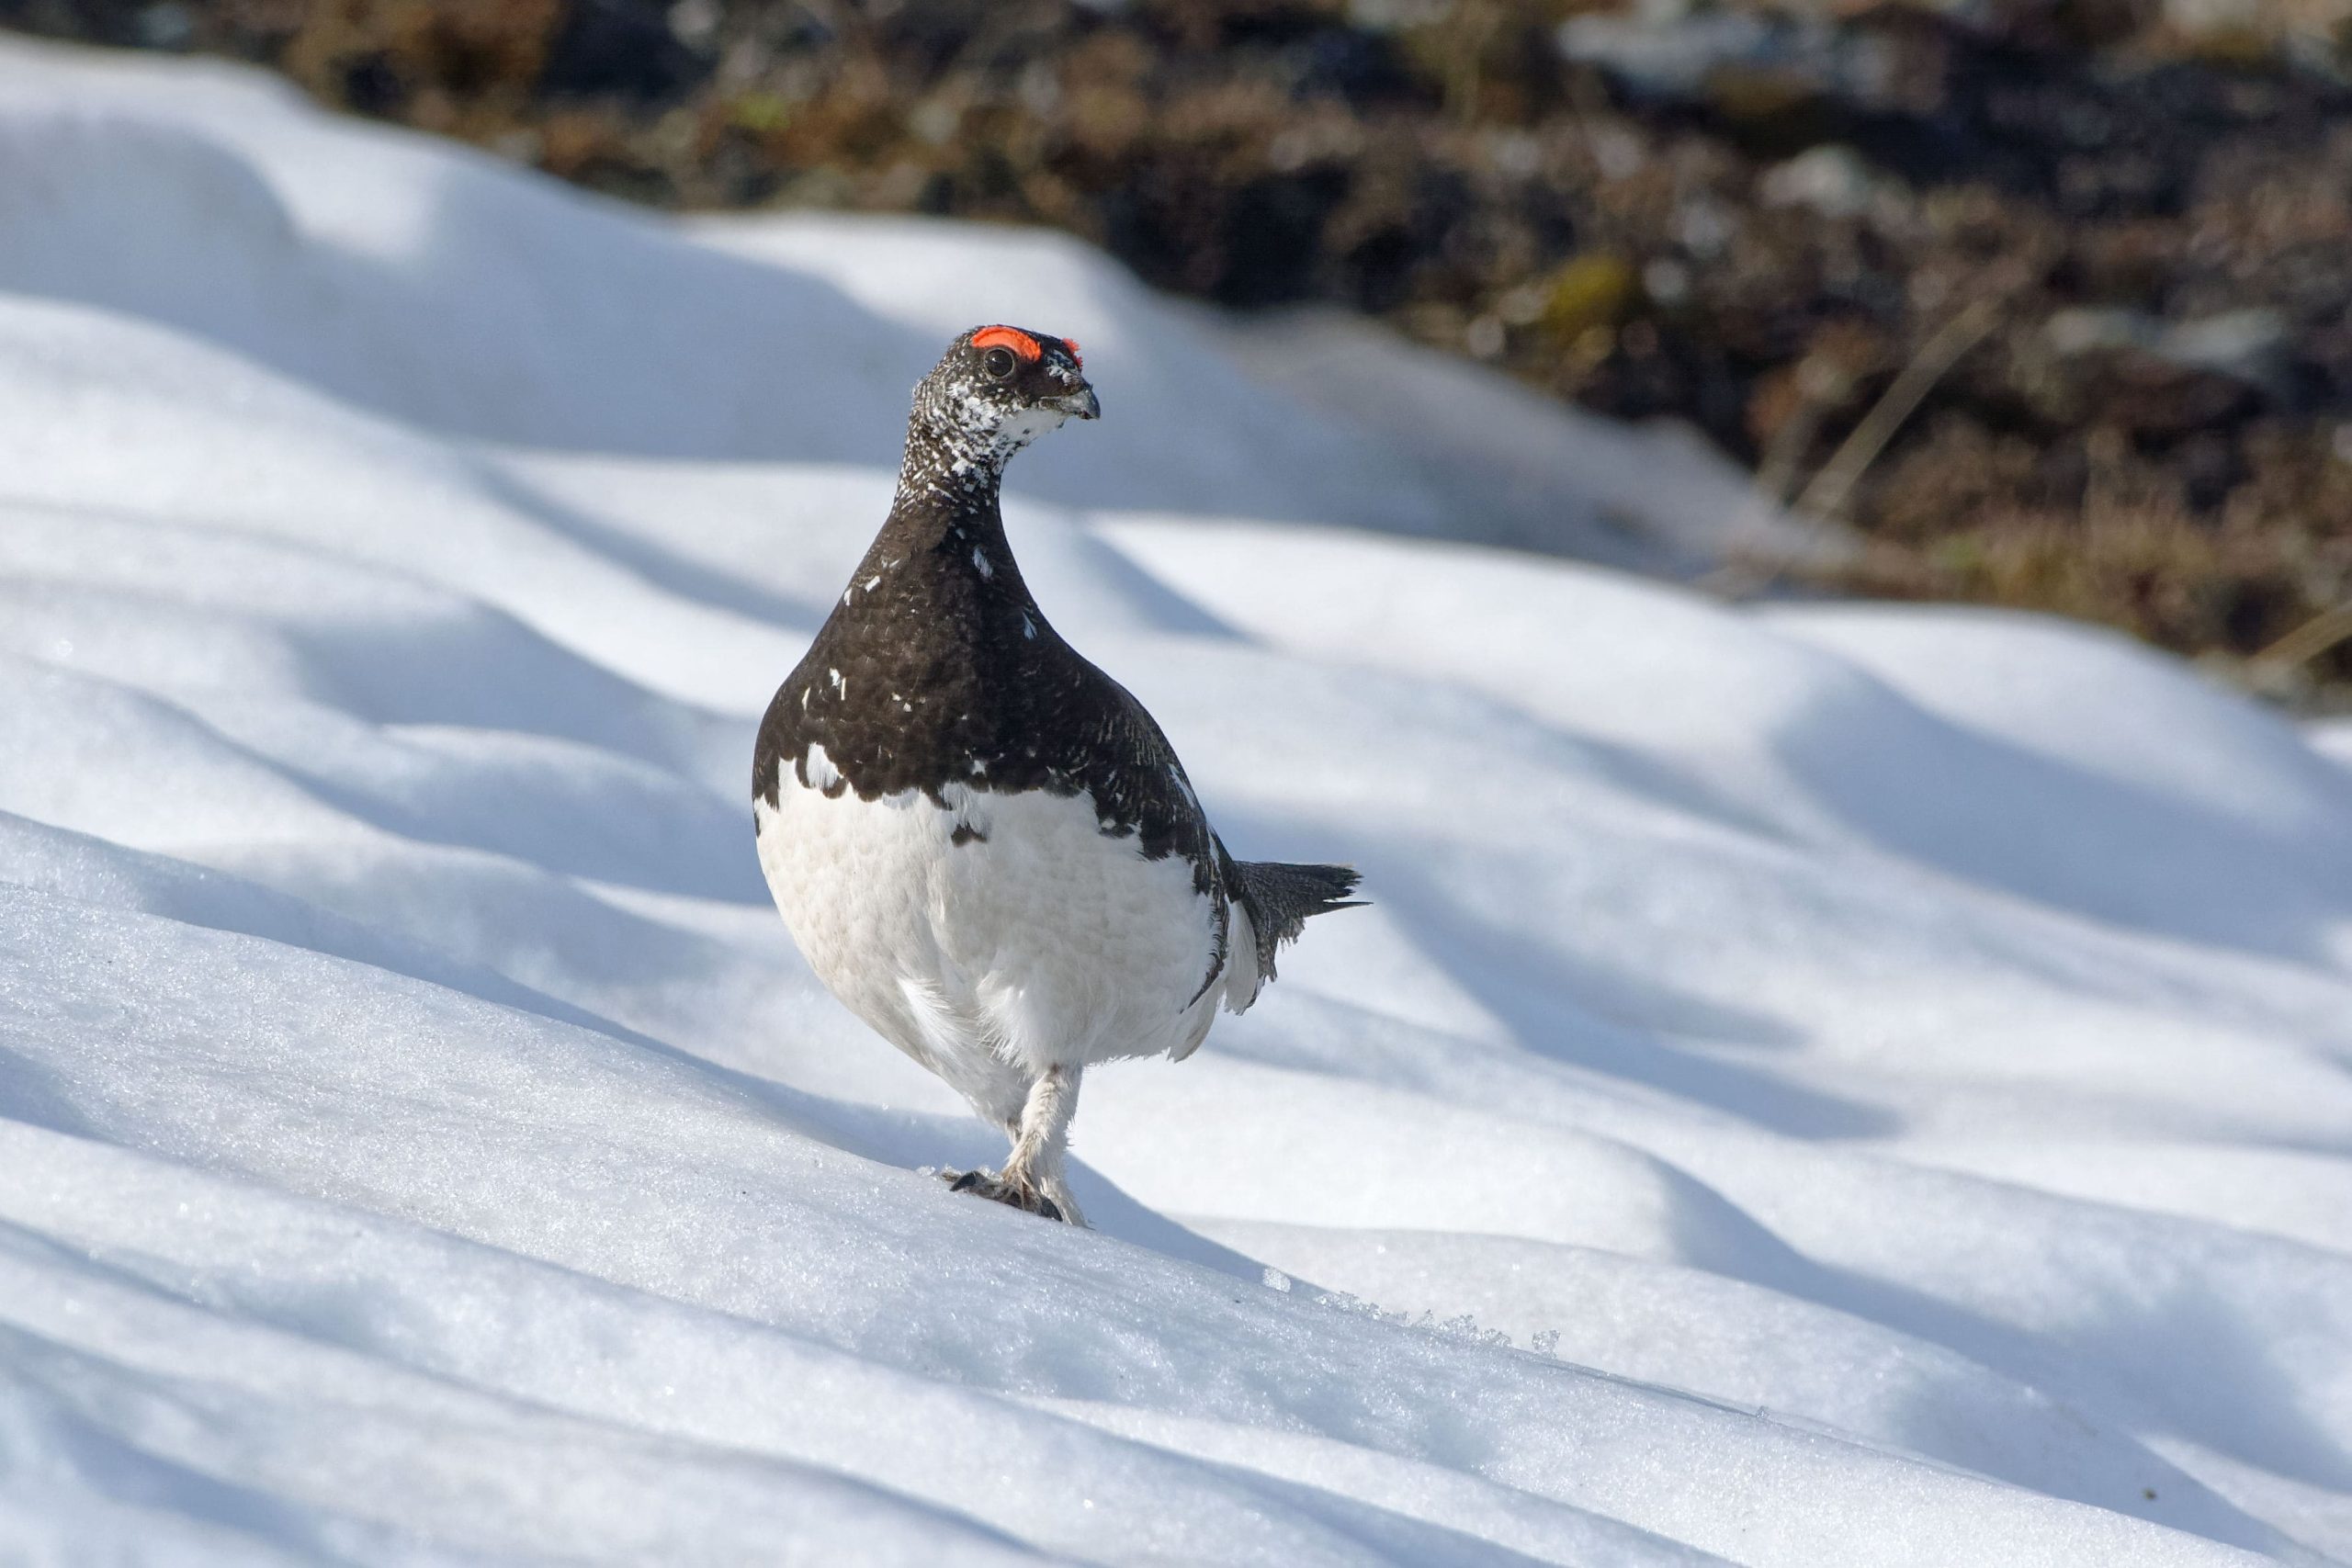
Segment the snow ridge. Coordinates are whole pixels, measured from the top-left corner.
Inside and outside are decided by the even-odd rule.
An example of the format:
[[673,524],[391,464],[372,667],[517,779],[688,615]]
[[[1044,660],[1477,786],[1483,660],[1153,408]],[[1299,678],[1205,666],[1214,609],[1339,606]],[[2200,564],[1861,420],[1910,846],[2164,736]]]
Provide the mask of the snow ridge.
[[[1735,610],[1616,573],[1357,532],[1491,536],[1446,507],[1442,436],[1399,468],[1374,427],[1303,410],[1193,322],[1065,241],[894,221],[657,225],[443,147],[322,118],[240,72],[0,49],[0,1557],[27,1561],[2197,1564],[2352,1558],[2352,773],[2289,726],[2113,637],[2018,616],[1911,609]],[[1283,986],[1193,1058],[1092,1074],[1072,1181],[1099,1235],[950,1196],[919,1168],[993,1161],[997,1136],[823,995],[766,906],[739,795],[756,723],[888,505],[906,389],[955,330],[1028,319],[1086,341],[1106,418],[1037,452],[1007,523],[1039,602],[1162,719],[1235,851],[1355,863],[1376,902],[1285,957]],[[1453,374],[1392,388],[1385,418],[1458,386]]]

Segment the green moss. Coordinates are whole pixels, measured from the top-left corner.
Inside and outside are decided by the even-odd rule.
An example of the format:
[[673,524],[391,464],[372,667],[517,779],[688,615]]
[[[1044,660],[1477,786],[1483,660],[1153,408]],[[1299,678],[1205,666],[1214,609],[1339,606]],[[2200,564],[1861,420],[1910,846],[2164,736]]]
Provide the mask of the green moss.
[[1626,319],[1641,299],[1640,276],[1631,261],[1608,252],[1589,252],[1574,257],[1555,271],[1547,286],[1541,322],[1562,342],[1573,342],[1595,328],[1613,327]]

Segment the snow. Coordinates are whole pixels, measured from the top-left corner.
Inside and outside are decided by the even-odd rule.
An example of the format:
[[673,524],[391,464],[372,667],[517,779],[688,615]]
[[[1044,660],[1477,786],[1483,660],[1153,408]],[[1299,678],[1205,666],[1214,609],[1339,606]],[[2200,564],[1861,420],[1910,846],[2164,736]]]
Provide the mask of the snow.
[[[1955,609],[1723,606],[1658,581],[1444,540],[1497,537],[1463,374],[1381,353],[1382,394],[1320,398],[1066,240],[914,223],[789,217],[664,225],[439,145],[322,118],[243,73],[8,46],[0,74],[0,1557],[25,1562],[888,1562],[2201,1564],[2352,1561],[2352,772],[2341,726],[2303,733],[2160,657],[2078,626]],[[906,392],[953,330],[1003,317],[1080,338],[1106,412],[1021,459],[1008,520],[1027,576],[1063,629],[1154,708],[1238,853],[1356,863],[1374,906],[1317,922],[1261,1004],[1187,1061],[1091,1074],[1074,1144],[1090,1235],[950,1194],[923,1168],[993,1162],[1001,1141],[820,991],[764,899],[748,830],[751,729],[880,518]],[[1704,540],[1731,492],[1660,437],[1563,422],[1601,470],[1531,461],[1511,504],[1600,516],[1653,465],[1660,540]],[[1476,401],[1542,441],[1541,412],[1481,382]]]

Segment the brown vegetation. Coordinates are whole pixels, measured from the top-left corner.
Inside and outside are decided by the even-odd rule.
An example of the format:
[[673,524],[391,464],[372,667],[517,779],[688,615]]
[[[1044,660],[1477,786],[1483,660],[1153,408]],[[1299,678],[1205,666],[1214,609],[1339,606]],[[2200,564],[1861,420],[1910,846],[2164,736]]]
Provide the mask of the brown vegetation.
[[[212,50],[270,62],[329,104],[458,136],[624,197],[689,209],[795,204],[926,211],[1055,224],[1101,243],[1157,285],[1243,307],[1311,299],[1343,302],[1600,412],[1690,419],[1788,496],[1833,506],[1871,541],[1849,586],[2034,606],[2104,620],[2184,652],[2244,658],[2352,597],[2352,102],[2339,5],[2183,7],[2210,20],[2193,32],[2157,0],[2013,0],[1946,15],[1932,4],[1620,5],[1605,0],[232,0],[138,8],[83,0],[0,0],[0,22],[121,42]],[[1873,460],[1805,489],[1892,386],[1965,319],[1970,341],[1903,420],[1866,434]],[[2312,671],[2352,682],[2352,642],[2313,655]]]

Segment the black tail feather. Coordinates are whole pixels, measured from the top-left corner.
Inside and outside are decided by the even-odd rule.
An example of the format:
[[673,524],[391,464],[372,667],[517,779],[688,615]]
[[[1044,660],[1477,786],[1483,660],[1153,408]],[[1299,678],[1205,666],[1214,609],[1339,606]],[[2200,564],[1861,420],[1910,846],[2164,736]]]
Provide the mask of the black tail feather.
[[1307,918],[1337,909],[1362,906],[1365,901],[1347,898],[1359,884],[1359,874],[1351,868],[1340,865],[1235,862],[1238,898],[1250,916],[1256,941],[1259,971],[1262,980],[1275,977],[1275,954],[1280,944],[1297,939]]

